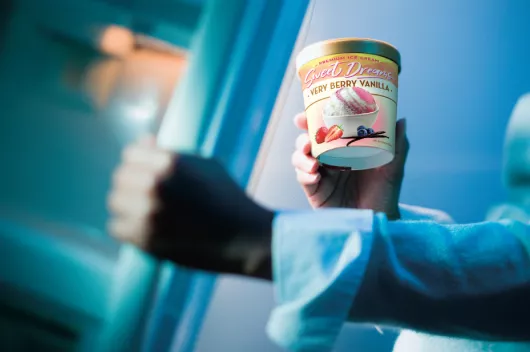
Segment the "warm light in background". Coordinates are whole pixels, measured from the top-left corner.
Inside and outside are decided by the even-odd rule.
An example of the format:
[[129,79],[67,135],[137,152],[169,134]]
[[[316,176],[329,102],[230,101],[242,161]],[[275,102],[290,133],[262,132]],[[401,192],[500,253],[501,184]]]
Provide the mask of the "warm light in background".
[[104,59],[93,63],[88,69],[85,75],[85,79],[84,83],[85,89],[90,97],[91,97],[96,108],[101,109],[107,105],[109,98],[113,92],[122,66],[121,60],[113,59]]
[[187,52],[183,49],[160,39],[133,32],[126,28],[113,25],[102,28],[90,38],[90,49],[97,49],[85,57],[75,50],[67,51],[69,54],[63,65],[61,74],[67,96],[77,96],[84,106],[110,124],[109,128],[117,134],[120,140],[129,140],[139,133],[156,129],[164,114],[177,85],[187,66]]
[[118,56],[125,56],[134,50],[135,44],[135,38],[133,33],[129,29],[114,25],[112,25],[105,28],[102,32],[99,39],[99,47],[102,52],[109,55]]
[[[148,119],[147,115],[151,115],[165,106],[179,79],[183,73],[187,62],[186,52],[182,49],[152,37],[134,33],[127,28],[111,25],[99,31],[100,35],[93,37],[90,42],[95,44],[100,54],[89,60],[79,58],[74,52],[65,64],[63,78],[69,89],[82,92],[95,109],[100,111],[108,106],[116,95],[120,95],[121,105],[129,112],[135,121]],[[151,98],[156,101],[147,103]]]
[[85,73],[83,89],[94,105],[93,106],[105,116],[104,120],[112,124],[112,128],[119,140],[129,140],[135,136],[156,128],[163,115],[181,76],[186,68],[187,59],[183,56],[136,47],[130,54],[121,58],[112,57],[99,60],[93,63]]

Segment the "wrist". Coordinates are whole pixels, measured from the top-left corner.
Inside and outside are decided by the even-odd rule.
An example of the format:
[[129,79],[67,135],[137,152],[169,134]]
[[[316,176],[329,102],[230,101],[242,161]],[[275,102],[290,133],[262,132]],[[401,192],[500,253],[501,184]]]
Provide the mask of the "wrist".
[[369,209],[374,211],[374,213],[384,213],[386,216],[388,220],[399,220],[401,219],[401,215],[400,210],[398,205],[389,207],[385,206],[377,206],[369,204],[363,204],[358,206],[359,209]]
[[272,280],[272,230],[275,213],[267,209],[263,209],[264,211],[260,212],[260,216],[256,218],[256,221],[251,232],[252,242],[251,248],[245,257],[242,270],[243,270],[243,275],[259,279]]
[[387,219],[391,221],[400,220],[401,218],[399,207],[396,207],[396,208],[390,211],[386,212],[385,213],[387,217]]

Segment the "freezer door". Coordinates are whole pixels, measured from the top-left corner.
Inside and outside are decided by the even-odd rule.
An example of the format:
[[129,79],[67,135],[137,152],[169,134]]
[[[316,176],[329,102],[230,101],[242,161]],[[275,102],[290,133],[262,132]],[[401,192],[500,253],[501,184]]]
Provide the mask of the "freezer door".
[[[283,104],[283,99],[278,99],[280,90],[293,78],[292,55],[296,43],[301,44],[300,29],[311,13],[312,2],[304,0],[241,0],[235,1],[212,0],[207,3],[197,36],[191,46],[191,59],[188,70],[177,90],[163,121],[158,138],[160,145],[177,150],[215,157],[222,162],[241,187],[252,191],[251,175],[258,179],[260,161],[256,162],[267,127],[274,130],[274,123],[270,124],[273,113],[277,116]],[[215,285],[215,276],[178,269],[165,262],[159,270],[160,282],[151,329],[151,341],[146,350],[157,351],[192,351]]]
[[[265,132],[272,129],[282,101],[280,92],[285,81],[293,78],[294,68],[287,69],[302,24],[310,7],[310,0],[174,0],[115,0],[51,1],[11,0],[2,16],[7,18],[0,28],[0,109],[4,115],[0,120],[0,138],[4,152],[0,154],[0,165],[9,165],[8,171],[0,174],[0,324],[10,328],[0,333],[0,342],[19,343],[32,335],[55,350],[95,351],[192,351],[215,284],[215,277],[178,268],[168,263],[161,263],[132,247],[117,244],[104,233],[108,216],[105,205],[112,172],[116,166],[123,146],[153,127],[153,121],[162,120],[157,141],[161,146],[218,158],[242,188],[252,191],[251,180],[259,176],[258,157]],[[7,339],[18,334],[18,341]]]

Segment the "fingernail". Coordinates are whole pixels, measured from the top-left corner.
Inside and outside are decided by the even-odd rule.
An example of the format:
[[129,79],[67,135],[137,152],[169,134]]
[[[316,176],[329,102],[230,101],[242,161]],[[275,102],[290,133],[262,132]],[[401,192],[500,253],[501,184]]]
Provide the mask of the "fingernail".
[[316,171],[318,167],[318,165],[316,161],[308,161],[307,166],[311,173]]

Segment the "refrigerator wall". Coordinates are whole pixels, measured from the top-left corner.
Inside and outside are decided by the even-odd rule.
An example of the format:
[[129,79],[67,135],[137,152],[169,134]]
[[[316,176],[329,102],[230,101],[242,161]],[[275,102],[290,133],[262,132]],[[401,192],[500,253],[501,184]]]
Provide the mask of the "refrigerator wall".
[[264,134],[309,2],[304,0],[162,1],[91,0],[80,1],[52,0],[44,3],[27,0],[12,0],[7,7],[5,26],[0,29],[0,76],[1,110],[6,118],[0,118],[1,164],[9,166],[0,175],[0,270],[2,326],[12,326],[1,338],[16,335],[10,346],[18,346],[31,336],[53,340],[50,345],[85,351],[155,350],[192,351],[215,283],[215,277],[183,270],[168,263],[161,263],[131,247],[119,245],[105,234],[107,192],[123,146],[145,132],[159,130],[159,143],[164,147],[218,158],[242,187],[247,187]]
[[133,351],[142,346],[156,282],[156,261],[130,246],[121,246],[105,234],[106,196],[110,186],[111,174],[119,159],[122,147],[140,134],[149,131],[154,122],[160,119],[187,64],[185,44],[194,32],[201,9],[198,5],[183,7],[180,12],[187,11],[187,28],[173,25],[175,18],[156,19],[155,15],[141,16],[130,1],[117,4],[99,1],[49,1],[45,3],[21,0],[2,3],[2,26],[0,30],[0,109],[2,113],[0,120],[0,252],[0,344],[6,350]]

